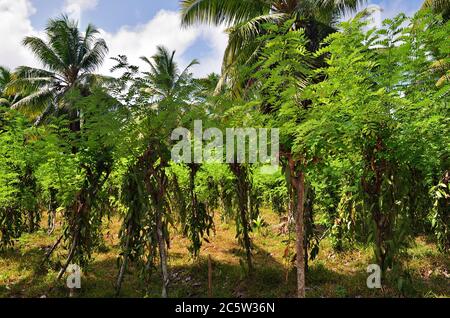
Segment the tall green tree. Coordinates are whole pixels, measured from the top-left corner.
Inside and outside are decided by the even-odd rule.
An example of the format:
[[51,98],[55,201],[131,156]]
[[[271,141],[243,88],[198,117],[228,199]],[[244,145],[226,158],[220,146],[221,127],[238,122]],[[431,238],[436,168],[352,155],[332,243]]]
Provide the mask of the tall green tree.
[[33,231],[40,215],[36,212],[36,186],[35,179],[30,175],[37,153],[34,152],[30,138],[34,132],[30,128],[30,123],[25,117],[16,111],[12,110],[5,106],[0,106],[0,220],[0,250],[13,245],[15,240],[21,236],[26,230]]
[[6,86],[6,92],[12,94],[20,94],[26,97],[12,104],[12,108],[24,110],[36,118],[37,123],[41,122],[46,115],[53,113],[66,113],[72,121],[70,128],[74,131],[80,131],[80,110],[73,107],[67,98],[69,92],[75,88],[79,89],[84,97],[89,95],[90,87],[99,77],[93,73],[100,67],[108,51],[107,45],[103,39],[98,38],[99,30],[89,23],[84,33],[80,31],[77,22],[64,15],[60,18],[49,20],[45,29],[46,39],[35,37],[27,37],[23,40],[23,44],[32,51],[44,68],[37,68],[22,66],[15,71],[13,80]]
[[[122,81],[129,84],[123,99],[130,109],[130,120],[125,130],[127,140],[132,140],[131,144],[124,145],[129,164],[124,179],[122,190],[122,200],[126,208],[126,215],[121,234],[123,254],[116,286],[119,293],[127,263],[130,259],[144,261],[146,270],[151,266],[158,255],[162,281],[162,296],[167,298],[169,281],[168,255],[169,237],[169,224],[173,223],[174,216],[171,212],[171,194],[178,191],[170,189],[176,186],[168,172],[171,164],[171,150],[173,143],[171,136],[174,129],[187,126],[196,110],[192,106],[192,93],[197,90],[189,69],[198,62],[192,61],[184,70],[180,70],[174,58],[175,52],[158,46],[156,54],[149,58],[142,58],[150,67],[149,71],[140,73],[137,67],[129,65],[124,55],[114,59],[119,63],[114,69],[126,69]],[[198,207],[196,197],[192,193],[192,200],[188,205],[195,212]],[[191,189],[195,186],[192,182],[198,167],[193,166],[191,177]],[[146,209],[148,213],[142,213],[142,209]],[[197,231],[192,237],[196,239]]]
[[182,12],[182,25],[188,26],[198,23],[207,23],[215,25],[226,25],[229,39],[225,54],[222,68],[223,76],[221,83],[227,78],[231,78],[236,90],[236,85],[239,81],[239,72],[236,67],[237,64],[244,64],[256,60],[258,50],[263,44],[256,39],[265,32],[263,25],[267,23],[282,24],[288,20],[293,20],[293,28],[303,28],[309,41],[308,45],[309,51],[314,51],[318,48],[321,41],[329,34],[336,31],[335,26],[338,19],[344,13],[356,10],[359,4],[364,3],[364,0],[232,0],[181,0]]
[[148,86],[145,91],[147,93],[152,95],[157,100],[172,98],[176,99],[182,91],[182,87],[187,83],[185,82],[189,80],[191,67],[199,63],[197,60],[192,60],[184,70],[180,71],[177,64],[174,59],[175,51],[170,52],[166,47],[158,46],[157,48],[157,52],[150,60],[146,57],[141,57],[141,60],[147,63],[150,68],[149,72],[144,72],[146,82]]
[[[64,202],[65,211],[64,216],[65,224],[64,237],[69,249],[69,254],[57,278],[61,278],[71,261],[76,260],[82,265],[87,263],[98,238],[98,221],[101,217],[101,213],[95,213],[102,186],[108,178],[110,171],[112,146],[108,144],[103,129],[98,123],[98,110],[92,109],[95,104],[115,120],[114,108],[118,103],[97,87],[94,95],[94,87],[101,77],[94,73],[102,63],[108,51],[107,45],[103,39],[98,38],[99,30],[90,24],[83,33],[78,29],[78,22],[63,16],[56,19],[50,19],[45,29],[46,38],[26,37],[22,43],[32,51],[41,64],[42,68],[23,66],[16,69],[11,80],[6,86],[6,94],[23,96],[12,103],[11,107],[29,115],[37,125],[53,115],[62,118],[69,129],[66,140],[71,149],[72,155],[78,160],[79,166],[75,167],[79,182],[70,199]],[[62,121],[54,120],[58,126]],[[118,123],[112,119],[111,124]],[[62,241],[58,240],[55,246]]]
[[263,122],[266,127],[280,128],[280,150],[281,162],[287,172],[288,185],[293,194],[290,199],[296,226],[296,244],[297,288],[299,297],[305,297],[305,209],[307,180],[305,180],[305,158],[303,154],[293,151],[293,147],[296,136],[295,128],[302,122],[311,105],[302,99],[301,94],[305,87],[311,83],[313,63],[312,53],[307,49],[308,40],[303,29],[294,31],[290,30],[292,22],[287,20],[282,26],[272,25],[266,27],[267,33],[261,36],[261,42],[265,43],[258,63],[251,66],[250,71],[254,74],[255,82],[252,88],[249,92],[254,100],[249,103],[258,105],[257,112],[263,118]]
[[[310,167],[318,157],[322,170],[331,169],[340,181],[343,194],[340,205],[351,200],[356,214],[361,216],[346,224],[355,230],[355,222],[364,223],[365,237],[373,243],[376,261],[384,271],[388,268],[400,269],[399,258],[405,251],[413,235],[433,226],[441,246],[448,244],[448,219],[443,210],[447,208],[448,160],[448,84],[440,88],[435,85],[437,77],[428,71],[431,65],[443,56],[430,54],[434,47],[445,56],[448,49],[448,23],[441,25],[437,16],[419,14],[410,21],[403,15],[385,20],[380,30],[363,31],[365,25],[358,18],[342,24],[342,32],[331,35],[326,41],[328,45],[316,54],[326,54],[328,66],[319,71],[324,74],[325,80],[308,87],[303,98],[310,98],[314,105],[302,124],[297,127],[296,152],[306,154]],[[440,197],[432,207],[432,196]],[[429,224],[430,214],[433,221]],[[427,192],[432,188],[432,195]]]

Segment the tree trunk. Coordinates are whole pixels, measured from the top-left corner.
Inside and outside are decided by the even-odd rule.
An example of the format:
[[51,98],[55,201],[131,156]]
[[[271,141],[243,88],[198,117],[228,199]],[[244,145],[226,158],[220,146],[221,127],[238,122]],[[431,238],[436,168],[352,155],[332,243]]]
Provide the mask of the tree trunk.
[[87,195],[84,188],[78,196],[75,204],[76,208],[73,212],[73,218],[70,222],[68,231],[72,234],[73,238],[71,244],[70,251],[65,264],[61,269],[58,275],[57,280],[61,279],[70,264],[76,253],[77,248],[82,244],[83,239],[81,231],[82,222],[83,218],[86,218],[89,213],[89,209],[88,200],[86,197]]
[[296,253],[297,281],[297,286],[298,298],[305,298],[305,264],[304,257],[305,259],[304,246],[304,211],[305,193],[305,189],[304,172],[300,170],[299,172],[297,168],[298,161],[294,161],[291,156],[289,159],[289,165],[291,177],[291,181],[292,185],[296,192],[297,201],[296,202],[295,212],[296,234]]
[[33,210],[29,210],[28,213],[28,219],[29,225],[28,223],[29,233],[34,233],[35,231],[35,212]]
[[243,238],[246,251],[246,255],[249,272],[251,274],[253,271],[253,267],[251,251],[251,243],[249,235],[248,224],[246,209],[241,207],[240,212],[241,223],[243,224]]
[[297,256],[296,260],[297,270],[297,278],[298,298],[305,298],[305,264],[304,257],[305,259],[304,246],[304,197],[305,193],[304,182],[304,176],[303,172],[300,172],[298,178],[297,185],[298,183],[297,194],[296,217],[295,216],[296,224],[296,248]]
[[237,179],[237,194],[239,205],[240,220],[242,228],[243,234],[243,241],[246,252],[247,264],[250,275],[253,271],[253,265],[252,261],[251,248],[252,248],[249,233],[248,208],[248,192],[249,194],[248,183],[247,172],[245,167],[239,164],[231,164],[231,168],[233,172]]
[[212,259],[210,253],[208,256],[208,298],[212,298],[213,294],[212,289]]
[[373,219],[376,225],[375,239],[376,247],[376,254],[377,262],[384,273],[386,266],[386,257],[388,252],[388,248],[385,243],[386,241],[385,235],[386,235],[387,228],[385,220],[385,216],[381,212],[377,198],[373,204],[373,212],[372,210]]
[[54,231],[56,227],[56,211],[54,210],[52,210],[48,212],[48,227],[47,234],[49,235],[53,234]]
[[56,211],[57,207],[56,196],[56,192],[57,191],[52,188],[50,190],[50,199],[48,215],[48,228],[47,232],[50,236],[54,231],[56,227]]
[[382,138],[379,135],[376,142],[375,148],[366,152],[366,169],[369,173],[365,176],[362,177],[362,185],[367,197],[366,200],[370,208],[373,220],[376,226],[375,239],[377,264],[378,263],[384,273],[386,264],[385,263],[388,252],[388,247],[386,244],[388,233],[390,227],[389,218],[384,214],[380,205],[380,198],[382,194],[382,184],[383,178],[386,168],[386,160],[379,157],[385,149]]
[[127,268],[128,258],[130,240],[131,234],[132,236],[131,230],[132,232],[132,227],[131,223],[128,227],[126,243],[125,251],[124,255],[124,259],[122,263],[120,268],[119,273],[116,284],[116,296],[119,296],[123,280],[124,275]]
[[48,261],[51,255],[60,243],[63,237],[64,237],[64,233],[63,236],[62,234],[47,253],[46,253],[45,257],[41,263],[41,267]]
[[165,167],[166,165],[161,162],[158,167],[154,167],[155,162],[152,159],[153,152],[149,147],[141,158],[142,162],[147,166],[147,175],[145,178],[145,182],[148,193],[151,195],[155,207],[156,229],[156,237],[159,253],[162,278],[163,282],[162,287],[162,298],[167,298],[168,296],[169,275],[168,266],[168,257],[167,246],[169,246],[169,238],[165,236],[167,234],[164,229],[163,217],[165,213],[165,198],[166,194],[167,178],[165,174]]
[[75,254],[76,249],[78,244],[78,234],[79,232],[77,231],[73,240],[69,254],[63,267],[61,268],[59,273],[57,277],[57,280],[60,280],[66,271],[72,260]]
[[166,239],[165,241],[164,235],[161,211],[158,211],[157,218],[157,234],[158,246],[160,255],[160,259],[162,275],[163,282],[162,291],[162,297],[167,299],[168,295],[167,289],[169,282],[169,278],[167,262]]

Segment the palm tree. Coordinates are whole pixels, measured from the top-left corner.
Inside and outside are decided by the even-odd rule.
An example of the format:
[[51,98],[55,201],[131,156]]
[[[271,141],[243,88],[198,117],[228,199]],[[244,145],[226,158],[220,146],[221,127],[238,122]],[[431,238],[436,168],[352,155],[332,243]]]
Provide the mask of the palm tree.
[[180,72],[177,63],[174,61],[175,51],[170,52],[168,49],[162,46],[157,46],[157,53],[149,59],[146,57],[141,57],[141,59],[150,66],[150,71],[142,73],[147,76],[145,79],[148,87],[146,91],[151,94],[157,99],[176,98],[180,93],[190,77],[190,68],[199,62],[196,60],[192,60],[184,70]]
[[329,34],[335,31],[333,25],[342,14],[356,9],[359,4],[367,0],[181,0],[182,12],[182,26],[190,26],[196,23],[206,23],[216,25],[224,25],[228,27],[229,41],[225,53],[222,70],[223,76],[220,86],[225,78],[239,75],[233,66],[237,64],[246,64],[256,57],[255,52],[259,44],[254,40],[264,32],[263,25],[267,23],[280,23],[289,19],[294,19],[294,28],[304,28],[306,34],[310,41],[309,48],[312,52],[318,48],[321,41]]
[[[84,33],[79,31],[77,22],[69,19],[66,15],[59,18],[50,20],[45,28],[47,41],[36,37],[26,37],[22,43],[31,50],[45,68],[36,68],[25,66],[19,67],[14,74],[12,82],[7,85],[6,90],[7,94],[15,94],[19,93],[26,97],[14,103],[11,108],[23,109],[37,117],[38,124],[46,114],[58,111],[67,112],[72,121],[77,121],[80,115],[78,110],[72,108],[66,97],[72,89],[78,88],[83,96],[89,95],[90,87],[99,77],[93,74],[103,62],[108,50],[105,40],[97,38],[98,30],[93,25],[89,24]],[[71,124],[71,130],[78,131],[80,127],[80,122]]]

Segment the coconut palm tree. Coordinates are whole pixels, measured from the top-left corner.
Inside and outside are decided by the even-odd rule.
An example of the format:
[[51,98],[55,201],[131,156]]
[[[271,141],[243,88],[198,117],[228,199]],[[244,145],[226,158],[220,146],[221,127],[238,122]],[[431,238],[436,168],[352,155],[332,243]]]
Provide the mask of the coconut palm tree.
[[364,0],[181,0],[182,26],[190,26],[196,23],[206,23],[216,25],[223,25],[228,27],[229,40],[223,63],[223,78],[219,85],[223,85],[224,78],[236,76],[237,71],[232,67],[236,64],[246,64],[256,57],[255,51],[257,51],[258,44],[255,40],[264,30],[263,25],[267,23],[280,23],[289,19],[294,19],[294,28],[304,28],[309,41],[309,50],[315,51],[323,39],[329,34],[335,31],[333,27],[335,23],[342,14],[356,9],[359,4],[367,1]]
[[[49,20],[46,29],[46,40],[36,37],[27,37],[23,40],[23,44],[30,49],[41,63],[44,68],[37,68],[22,66],[17,69],[11,82],[7,86],[5,91],[9,94],[20,94],[26,97],[12,104],[12,108],[22,109],[37,117],[37,124],[48,114],[57,111],[68,113],[71,120],[76,120],[80,115],[78,110],[72,108],[66,97],[72,89],[79,89],[83,96],[88,96],[91,86],[99,77],[93,74],[102,63],[108,51],[107,45],[103,39],[96,38],[99,32],[91,23],[82,34],[78,28],[78,22],[69,19],[66,15],[60,18]],[[70,127],[77,132],[80,126],[79,121]]]
[[175,51],[170,52],[166,47],[158,46],[157,49],[157,53],[149,59],[146,57],[141,57],[142,60],[149,65],[150,69],[148,72],[144,72],[145,77],[148,87],[146,91],[151,94],[157,99],[172,98],[176,98],[178,94],[182,91],[183,86],[187,81],[189,79],[191,67],[199,63],[197,60],[192,60],[184,70],[180,72],[178,65],[174,60]]

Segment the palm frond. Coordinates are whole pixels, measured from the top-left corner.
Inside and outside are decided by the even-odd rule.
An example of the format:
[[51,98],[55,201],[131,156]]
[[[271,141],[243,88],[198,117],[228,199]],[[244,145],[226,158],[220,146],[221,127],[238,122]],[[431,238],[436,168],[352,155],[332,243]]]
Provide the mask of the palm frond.
[[8,68],[0,66],[0,92],[5,85],[11,81],[11,79],[12,75],[10,70]]
[[434,12],[443,15],[445,21],[447,21],[450,17],[450,0],[425,0],[423,4],[422,5],[421,10],[425,10],[430,9]]
[[16,109],[20,109],[29,115],[33,116],[37,116],[43,112],[48,104],[53,100],[54,96],[53,92],[47,89],[43,89],[35,92],[23,98],[12,105],[11,108]]
[[23,41],[23,45],[31,49],[31,50],[44,66],[53,71],[60,72],[65,68],[65,64],[57,54],[53,51],[51,47],[41,39],[36,37],[26,37]]
[[6,94],[10,96],[19,95],[26,96],[35,92],[55,85],[55,79],[54,74],[45,70],[22,66],[18,68],[14,74],[12,80],[6,85],[4,89]]
[[3,106],[3,105],[10,106],[10,101],[8,99],[0,97],[0,105]]
[[98,39],[95,43],[91,49],[86,50],[86,52],[82,58],[79,65],[80,69],[90,72],[96,71],[103,62],[109,50],[106,43],[103,39]]
[[80,43],[78,51],[78,62],[81,63],[84,57],[90,50],[90,49],[95,41],[95,35],[99,33],[99,32],[95,27],[94,25],[90,24],[86,28],[83,39]]
[[442,10],[449,9],[450,7],[450,1],[448,0],[425,0],[422,5],[422,9],[426,9],[430,8],[438,10]]
[[191,76],[190,70],[193,66],[198,65],[200,64],[198,60],[195,59],[191,61],[187,66],[181,73],[178,77],[175,83],[174,88],[175,90],[188,81]]
[[79,61],[78,58],[79,49],[83,40],[78,29],[77,22],[69,19],[68,17],[63,15],[61,18],[49,20],[46,30],[47,35],[49,39],[49,44],[51,47],[63,62],[66,67],[70,65],[77,65]]
[[[237,56],[241,53],[246,46],[251,44],[264,31],[263,26],[265,24],[278,24],[279,22],[287,19],[288,15],[281,13],[276,14],[270,14],[257,17],[245,22],[239,24],[235,26],[228,29],[229,39],[227,47],[225,53],[224,65],[229,65],[233,64],[236,60]],[[251,55],[254,52],[250,52]]]
[[81,75],[80,74],[79,81],[89,88],[105,85],[112,84],[117,80],[115,77],[110,76],[106,76],[97,74],[86,73]]
[[315,3],[316,8],[321,11],[330,13],[335,14],[344,15],[353,12],[358,9],[358,7],[369,2],[366,0],[316,0]]
[[184,0],[181,2],[182,26],[189,26],[198,23],[205,23],[217,25],[224,24],[228,26],[243,22],[261,15],[265,15],[269,13],[271,8],[269,1],[261,0],[226,0]]
[[43,77],[55,77],[55,73],[42,69],[25,66],[21,66],[16,69],[14,73],[14,77],[19,78],[24,78]]

